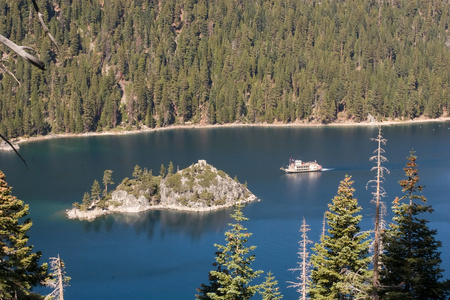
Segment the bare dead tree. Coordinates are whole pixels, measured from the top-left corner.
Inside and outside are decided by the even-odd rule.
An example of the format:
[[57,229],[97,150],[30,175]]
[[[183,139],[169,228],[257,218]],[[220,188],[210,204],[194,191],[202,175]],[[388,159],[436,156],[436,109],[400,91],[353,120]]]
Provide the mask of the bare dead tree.
[[57,257],[50,257],[50,267],[52,272],[51,275],[53,277],[48,279],[44,282],[41,283],[46,286],[54,289],[50,294],[45,297],[45,300],[56,299],[60,300],[64,300],[64,287],[68,286],[68,282],[70,281],[70,277],[66,276],[65,268],[65,264],[60,258],[58,253]]
[[306,222],[304,216],[303,219],[302,224],[299,231],[302,233],[302,238],[299,242],[299,250],[297,253],[300,260],[296,268],[289,269],[289,271],[296,272],[300,272],[300,275],[295,278],[299,281],[297,282],[293,282],[287,281],[291,285],[287,287],[298,288],[295,290],[301,294],[300,300],[307,300],[308,287],[310,270],[311,265],[309,259],[309,253],[307,250],[307,245],[313,242],[308,239],[307,233],[310,229]]
[[383,138],[381,127],[379,127],[377,138],[370,139],[376,141],[378,145],[376,150],[374,152],[375,155],[370,158],[370,161],[374,161],[375,165],[370,171],[376,171],[376,175],[375,179],[368,182],[366,188],[370,185],[375,189],[372,193],[373,197],[374,197],[372,201],[375,205],[375,219],[374,230],[373,253],[373,266],[372,289],[371,298],[378,300],[379,276],[379,256],[382,250],[381,239],[381,231],[384,225],[383,217],[386,211],[385,206],[381,199],[387,195],[382,185],[384,182],[384,175],[385,173],[389,174],[389,170],[381,164],[387,161],[387,159],[383,154],[385,151],[382,147],[382,145],[386,145],[387,140]]

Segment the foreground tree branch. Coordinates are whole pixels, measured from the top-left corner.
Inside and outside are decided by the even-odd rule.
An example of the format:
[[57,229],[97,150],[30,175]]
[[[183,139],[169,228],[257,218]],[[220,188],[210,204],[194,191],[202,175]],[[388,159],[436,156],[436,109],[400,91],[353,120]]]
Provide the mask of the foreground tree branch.
[[34,51],[31,47],[25,46],[20,46],[15,43],[4,36],[0,34],[0,43],[1,43],[8,47],[19,55],[33,65],[37,67],[42,70],[45,70],[45,65],[41,60],[25,51],[25,49],[31,50]]
[[20,82],[12,72],[1,62],[0,63],[0,69],[1,69],[6,73],[8,74],[15,79],[15,80],[18,84],[20,87],[21,83]]
[[59,47],[55,39],[51,33],[50,32],[43,19],[43,15],[40,11],[36,1],[34,0],[32,0],[33,5],[35,9],[38,14],[38,18],[42,27],[50,39],[57,49],[58,53],[59,51]]

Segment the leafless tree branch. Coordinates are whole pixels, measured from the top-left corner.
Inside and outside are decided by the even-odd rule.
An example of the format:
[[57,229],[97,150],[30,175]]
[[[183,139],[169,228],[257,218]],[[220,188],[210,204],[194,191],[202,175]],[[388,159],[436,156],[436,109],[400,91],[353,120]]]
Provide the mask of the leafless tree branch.
[[38,14],[38,18],[42,27],[50,39],[57,49],[58,53],[59,51],[59,47],[55,39],[51,33],[50,32],[43,19],[43,15],[40,11],[36,1],[34,0],[32,0],[34,8]]
[[35,51],[31,48],[26,46],[20,46],[15,43],[4,36],[0,34],[0,43],[1,43],[8,47],[33,65],[37,67],[42,70],[45,70],[45,65],[41,60],[25,51],[25,49],[31,50]]
[[20,81],[15,77],[14,73],[12,73],[1,61],[0,63],[0,69],[1,69],[6,73],[15,79],[19,86],[21,85]]

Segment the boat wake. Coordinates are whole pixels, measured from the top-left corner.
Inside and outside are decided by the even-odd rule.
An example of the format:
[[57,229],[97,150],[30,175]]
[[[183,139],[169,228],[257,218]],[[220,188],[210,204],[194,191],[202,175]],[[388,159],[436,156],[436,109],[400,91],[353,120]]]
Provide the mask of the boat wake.
[[333,168],[322,168],[322,172],[336,170]]

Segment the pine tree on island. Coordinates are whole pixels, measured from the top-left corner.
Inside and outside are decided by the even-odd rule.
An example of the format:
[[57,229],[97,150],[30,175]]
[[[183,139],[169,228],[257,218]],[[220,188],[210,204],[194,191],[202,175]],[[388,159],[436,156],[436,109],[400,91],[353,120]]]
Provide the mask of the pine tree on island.
[[108,185],[110,184],[114,184],[112,177],[113,171],[111,170],[105,170],[104,172],[103,179],[103,183],[105,188],[103,192],[103,196],[106,196],[108,193]]
[[383,237],[384,253],[381,257],[383,268],[381,272],[381,284],[382,288],[381,299],[446,299],[449,295],[449,284],[448,280],[444,283],[440,281],[443,270],[440,266],[442,261],[438,249],[443,244],[434,238],[438,230],[430,229],[427,224],[429,221],[421,217],[423,213],[433,213],[433,208],[427,204],[427,199],[422,194],[423,186],[418,185],[419,181],[417,159],[412,150],[404,170],[407,178],[399,182],[404,194],[401,198],[396,197],[393,203],[393,208],[394,215],[393,220]]
[[5,180],[5,176],[0,170],[0,299],[32,299],[32,297],[37,295],[31,292],[32,288],[40,284],[47,276],[47,264],[39,265],[39,260],[42,254],[40,252],[32,253],[33,245],[27,245],[28,241],[27,231],[33,226],[30,218],[26,219],[22,222],[20,220],[28,215],[28,206],[11,194],[11,187],[8,186]]
[[91,198],[92,202],[95,202],[100,200],[101,192],[101,188],[99,182],[96,180],[95,179],[91,188]]
[[360,287],[364,285],[364,281],[369,277],[368,265],[370,264],[368,233],[362,232],[359,226],[362,216],[359,214],[362,208],[358,204],[357,199],[353,198],[354,189],[352,186],[353,182],[350,176],[346,176],[344,180],[340,183],[337,196],[334,197],[325,216],[329,228],[313,249],[314,254],[310,256],[313,267],[311,274],[310,299],[355,299],[361,295],[366,295],[367,291],[361,290]]

